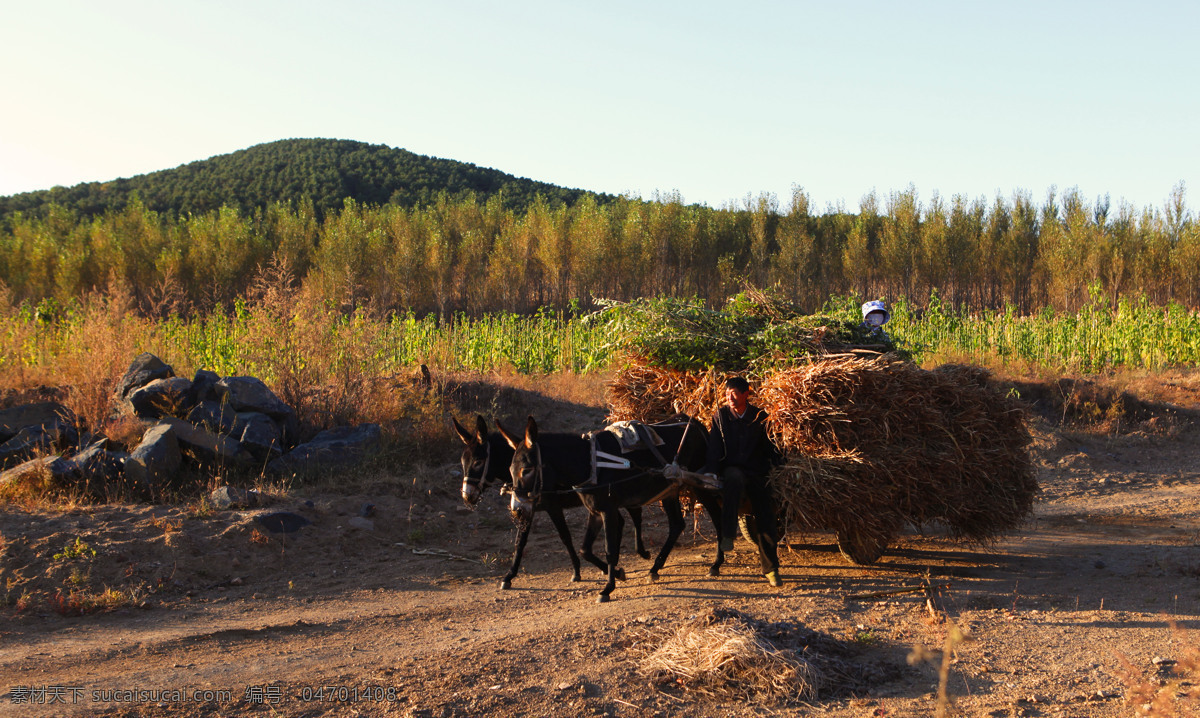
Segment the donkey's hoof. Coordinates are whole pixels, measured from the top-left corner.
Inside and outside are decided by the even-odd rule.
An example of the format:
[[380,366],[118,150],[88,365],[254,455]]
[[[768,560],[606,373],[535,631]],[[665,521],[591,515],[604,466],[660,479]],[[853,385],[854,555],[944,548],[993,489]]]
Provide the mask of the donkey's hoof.
[[708,574],[711,577],[716,577],[720,575],[720,568],[715,566],[710,567]]
[[650,552],[646,550],[639,550],[637,552],[640,557],[645,560],[650,560],[651,556]]
[[659,578],[659,574],[656,572],[649,572],[648,577],[650,582],[657,582]]
[[500,587],[501,590],[507,590],[511,589],[511,580],[502,580]]
[[614,573],[615,579],[621,581],[626,581],[626,574],[624,568],[617,568]]
[[598,595],[596,601],[598,603],[606,603],[611,600],[608,594],[603,594]]
[[570,580],[571,583],[574,583],[581,582],[581,575],[579,574],[575,574]]

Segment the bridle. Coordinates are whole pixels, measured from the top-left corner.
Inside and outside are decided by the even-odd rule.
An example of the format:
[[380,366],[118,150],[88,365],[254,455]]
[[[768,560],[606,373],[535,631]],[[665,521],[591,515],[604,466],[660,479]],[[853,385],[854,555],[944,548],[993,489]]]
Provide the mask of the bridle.
[[[483,443],[485,450],[485,455],[483,469],[477,481],[473,481],[469,468],[465,471],[461,493],[464,501],[470,508],[474,509],[480,495],[485,491],[490,483],[489,474],[491,455],[491,443],[485,439]],[[475,497],[475,501],[470,500]]]
[[544,467],[539,443],[534,443],[533,450],[535,456],[533,490],[527,492],[523,499],[516,490],[518,483],[517,477],[512,477],[512,488],[508,490],[511,496],[510,503],[510,510],[525,515],[531,515],[534,507],[541,501],[544,488]]

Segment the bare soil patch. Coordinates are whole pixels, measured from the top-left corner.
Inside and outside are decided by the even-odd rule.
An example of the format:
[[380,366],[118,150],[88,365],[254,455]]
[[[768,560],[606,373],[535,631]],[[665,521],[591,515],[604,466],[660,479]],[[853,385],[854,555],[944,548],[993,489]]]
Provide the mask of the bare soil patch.
[[[539,517],[521,572],[510,591],[498,590],[515,537],[506,509],[493,492],[474,513],[459,507],[456,463],[398,472],[378,468],[352,492],[294,489],[262,510],[209,512],[190,507],[130,505],[80,506],[65,512],[11,505],[0,511],[0,588],[8,591],[0,620],[0,715],[210,716],[249,715],[472,716],[486,714],[588,716],[933,715],[937,701],[941,648],[956,625],[970,635],[952,651],[947,688],[962,715],[1128,716],[1139,710],[1138,685],[1152,697],[1194,651],[1200,618],[1200,438],[1186,390],[1175,391],[1170,405],[1131,387],[1147,411],[1113,426],[1038,418],[1034,449],[1042,490],[1033,521],[992,546],[961,545],[935,534],[908,533],[873,567],[846,565],[828,535],[791,536],[781,555],[786,585],[773,590],[759,574],[752,548],[741,541],[719,578],[706,575],[715,547],[707,516],[693,523],[655,584],[627,538],[621,559],[629,574],[607,605],[594,602],[602,577],[589,566],[581,583],[572,585],[565,553],[545,517]],[[646,655],[684,626],[718,610],[733,610],[772,630],[782,645],[807,645],[836,670],[810,698],[702,690],[642,669]],[[531,411],[555,412],[562,428],[597,426],[604,409],[586,400],[528,404]],[[121,593],[115,608],[76,616],[56,595],[99,596],[107,587]],[[254,518],[264,511],[291,511],[313,522],[293,534],[272,533]],[[925,584],[941,586],[932,612],[924,592],[857,600],[849,597]],[[661,511],[647,510],[647,541],[656,546],[666,533]],[[931,651],[931,659],[910,665],[908,658],[918,644]],[[505,400],[480,391],[477,403],[500,406]]]

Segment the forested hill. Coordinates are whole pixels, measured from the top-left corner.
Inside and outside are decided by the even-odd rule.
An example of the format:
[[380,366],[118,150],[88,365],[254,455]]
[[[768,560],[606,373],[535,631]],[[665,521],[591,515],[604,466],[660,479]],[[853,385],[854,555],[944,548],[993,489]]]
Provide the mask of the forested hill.
[[289,139],[259,145],[166,170],[104,182],[95,182],[0,197],[0,218],[16,211],[39,216],[48,204],[55,203],[86,217],[124,208],[135,193],[149,210],[179,215],[206,213],[226,205],[248,212],[275,202],[296,203],[309,199],[319,214],[341,208],[346,198],[370,204],[392,203],[408,207],[428,202],[443,192],[456,199],[473,193],[483,200],[500,193],[505,208],[523,210],[540,194],[552,204],[573,204],[587,194],[604,203],[610,196],[569,189],[462,162],[420,155],[401,149],[346,140],[318,139]]

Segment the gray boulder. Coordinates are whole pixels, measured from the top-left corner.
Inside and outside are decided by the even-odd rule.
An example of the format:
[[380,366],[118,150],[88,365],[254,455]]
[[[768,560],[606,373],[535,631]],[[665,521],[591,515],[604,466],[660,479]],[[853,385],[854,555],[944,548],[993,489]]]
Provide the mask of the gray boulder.
[[188,399],[193,382],[185,377],[172,377],[164,379],[157,379],[131,391],[128,395],[128,399],[137,417],[155,419],[165,416],[186,417],[189,407]]
[[276,533],[293,533],[312,523],[309,519],[291,512],[274,512],[257,516],[253,519],[258,522],[270,531]]
[[162,485],[171,479],[179,469],[182,459],[178,441],[170,424],[160,423],[147,430],[140,443],[130,454],[125,463],[125,476],[131,485],[144,491],[150,491]]
[[234,376],[221,379],[216,385],[216,390],[219,397],[226,402],[237,412],[259,412],[275,418],[282,417],[293,413],[292,409],[275,395],[262,381],[254,377]]
[[216,385],[220,380],[220,376],[214,372],[202,369],[198,369],[192,380],[192,386],[188,397],[189,405],[195,405],[203,401],[217,399]]
[[48,423],[24,427],[11,438],[0,445],[0,467],[13,465],[31,458],[40,453],[46,453],[78,443],[78,433],[74,426],[57,416]]
[[326,469],[346,467],[358,463],[378,448],[381,437],[381,429],[378,424],[369,423],[351,427],[341,427],[320,432],[311,441],[296,447],[268,464],[268,470],[278,475],[307,474]]
[[202,464],[222,466],[244,466],[251,463],[252,455],[243,448],[239,442],[229,436],[216,434],[201,427],[173,417],[165,417],[160,421],[171,428],[176,438],[180,450]]
[[136,357],[116,387],[116,395],[118,399],[125,399],[131,391],[157,379],[163,379],[176,376],[173,369],[156,356],[150,353],[142,353]]
[[238,438],[244,448],[258,461],[264,462],[283,453],[283,434],[276,422],[270,417],[265,414],[257,412],[237,413],[232,435]]
[[229,435],[234,432],[236,416],[236,412],[227,404],[217,400],[210,400],[201,401],[191,408],[186,417],[189,423],[204,427],[213,432],[222,435]]
[[29,426],[44,426],[59,420],[75,425],[75,417],[72,411],[58,402],[47,401],[14,406],[0,411],[0,442],[6,441],[12,438],[22,429]]
[[88,445],[66,461],[68,469],[78,482],[91,497],[103,497],[107,486],[118,484],[124,474],[124,464],[129,455],[119,452],[111,452],[107,450],[108,440],[102,437]]
[[61,487],[69,486],[75,482],[75,477],[66,461],[56,456],[49,456],[29,460],[19,465],[0,473],[0,488],[14,482],[29,481],[40,481],[45,478],[49,478],[53,485]]
[[210,502],[219,510],[234,508],[256,508],[260,503],[260,495],[256,491],[237,488],[229,486],[222,486],[214,490],[210,495]]

